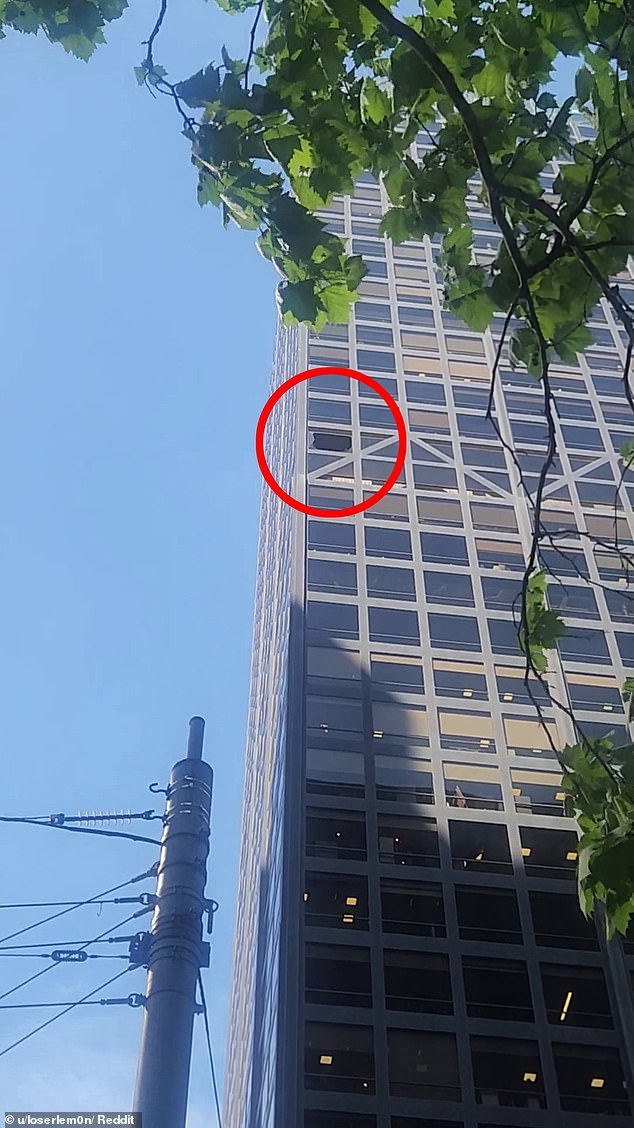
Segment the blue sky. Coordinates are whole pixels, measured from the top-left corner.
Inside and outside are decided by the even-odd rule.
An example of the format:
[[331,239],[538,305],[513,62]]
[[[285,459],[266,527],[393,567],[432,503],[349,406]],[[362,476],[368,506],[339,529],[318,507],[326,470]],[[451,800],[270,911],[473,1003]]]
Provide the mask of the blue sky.
[[[218,901],[213,968],[206,975],[217,1064],[222,1073],[234,914],[260,484],[253,446],[256,418],[267,397],[275,320],[273,269],[255,251],[251,234],[222,230],[219,213],[196,204],[195,174],[171,104],[138,88],[134,74],[159,4],[136,0],[88,65],[39,38],[12,35],[0,44],[3,251],[0,422],[1,601],[0,744],[6,766],[0,813],[18,816],[112,808],[162,809],[163,797],[149,795],[148,783],[165,780],[173,761],[184,753],[189,716],[199,713],[207,719],[206,754],[216,771],[210,892]],[[141,1016],[136,1009],[82,1007],[0,1059],[2,1108],[130,1108]],[[83,899],[149,868],[157,854],[153,847],[25,827],[0,828],[4,859],[2,902]],[[178,79],[218,57],[222,41],[238,55],[245,43],[244,24],[200,0],[182,0],[169,16],[154,55]],[[5,1003],[78,998],[125,965],[96,959],[80,966],[55,969]],[[113,906],[80,911],[24,937],[22,941],[87,939],[135,909]],[[211,1089],[200,1027],[191,1089],[191,1128],[211,1124]],[[41,1011],[0,1011],[0,1049],[50,1014]],[[40,959],[1,959],[0,994],[45,964]],[[47,912],[0,911],[0,937]],[[136,971],[104,995],[143,991],[144,974]],[[147,927],[147,916],[123,931]]]
[[[0,812],[11,816],[119,808],[162,810],[162,796],[150,796],[147,784],[165,781],[172,762],[184,752],[189,716],[200,713],[207,719],[206,754],[216,774],[209,894],[220,902],[207,985],[217,1066],[223,1070],[233,927],[260,483],[253,447],[254,424],[267,395],[275,319],[273,271],[254,251],[252,235],[222,230],[218,213],[195,203],[195,175],[171,105],[138,89],[133,73],[159,5],[135,0],[130,11],[108,31],[108,42],[87,66],[38,38],[11,36],[0,44],[3,253],[0,424],[1,601],[0,742],[6,766]],[[0,1059],[0,1092],[4,1109],[127,1109],[131,1106],[141,1015],[126,1007],[83,1007]],[[3,902],[85,899],[148,868],[156,858],[155,848],[35,828],[3,826]],[[220,43],[244,55],[245,24],[198,0],[184,0],[171,11],[154,55],[177,79],[218,57]],[[76,999],[125,966],[123,961],[94,960],[80,966],[56,967],[6,1003]],[[83,909],[20,939],[46,941],[87,940],[136,908]],[[200,1027],[194,1053],[189,1128],[212,1124],[211,1086]],[[52,1012],[0,1011],[0,1051]],[[41,959],[0,959],[0,994],[46,965]],[[0,910],[0,937],[56,910]],[[143,991],[144,973],[135,971],[103,995]],[[144,917],[123,931],[148,927]],[[150,881],[123,894],[153,889]]]

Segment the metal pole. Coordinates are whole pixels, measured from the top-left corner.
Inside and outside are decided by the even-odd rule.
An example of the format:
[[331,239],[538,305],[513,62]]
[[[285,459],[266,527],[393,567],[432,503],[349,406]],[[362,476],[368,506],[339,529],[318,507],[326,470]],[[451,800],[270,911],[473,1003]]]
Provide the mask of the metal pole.
[[194,1017],[197,1010],[196,992],[199,969],[209,963],[209,945],[202,942],[202,915],[207,906],[204,897],[209,840],[213,774],[210,765],[202,759],[204,721],[196,716],[190,722],[187,757],[173,766],[168,787],[156,891],[157,901],[151,923],[145,1008],[133,1108],[142,1114],[143,1128],[185,1128]]

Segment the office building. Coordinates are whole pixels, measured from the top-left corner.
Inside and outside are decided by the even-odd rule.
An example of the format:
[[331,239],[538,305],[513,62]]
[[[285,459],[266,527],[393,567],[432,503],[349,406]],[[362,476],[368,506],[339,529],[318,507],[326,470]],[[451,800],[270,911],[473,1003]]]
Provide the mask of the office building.
[[[409,442],[405,470],[386,499],[350,519],[307,518],[263,490],[236,947],[224,1128],[579,1128],[604,1122],[631,1127],[634,1083],[634,940],[607,944],[579,910],[576,886],[577,834],[565,813],[556,749],[572,739],[567,720],[537,681],[533,686],[547,726],[540,723],[526,687],[514,616],[531,538],[531,510],[508,447],[514,446],[525,485],[534,494],[547,439],[539,384],[502,360],[494,392],[493,422],[487,416],[492,367],[504,319],[477,335],[443,309],[437,240],[393,245],[378,234],[387,200],[382,187],[366,174],[351,199],[338,199],[323,213],[330,229],[345,235],[370,268],[348,327],[279,330],[272,386],[309,367],[347,366],[376,377],[397,401],[407,423]],[[620,687],[634,659],[634,605],[614,550],[615,504],[619,545],[634,541],[634,490],[626,481],[615,502],[621,444],[631,436],[631,413],[622,391],[625,335],[603,302],[592,314],[593,344],[575,366],[552,365],[560,455],[548,478],[541,521],[552,538],[543,547],[551,601],[570,626],[547,675],[552,696],[570,705],[590,735],[614,730],[617,743],[629,740]],[[268,464],[285,490],[304,503],[330,511],[360,503],[386,481],[396,455],[395,422],[382,400],[357,382],[331,374],[304,382],[281,400],[268,426]],[[499,236],[472,184],[471,210],[478,261],[492,259]],[[620,278],[623,295],[634,304],[634,275]],[[542,176],[547,191],[557,172],[555,165]]]

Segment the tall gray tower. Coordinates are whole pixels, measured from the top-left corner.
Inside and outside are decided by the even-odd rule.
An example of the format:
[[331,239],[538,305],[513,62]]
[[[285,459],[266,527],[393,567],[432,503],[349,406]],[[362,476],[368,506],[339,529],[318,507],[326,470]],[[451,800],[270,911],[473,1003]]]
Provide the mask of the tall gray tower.
[[[536,684],[550,733],[540,725],[528,696],[513,616],[531,536],[531,512],[515,466],[486,415],[492,366],[504,319],[479,336],[442,309],[436,240],[394,246],[378,233],[386,198],[372,177],[363,176],[352,199],[337,199],[323,215],[329,228],[344,235],[370,268],[348,327],[278,332],[273,387],[308,367],[352,367],[378,379],[397,401],[407,423],[409,446],[403,475],[385,500],[348,519],[308,518],[284,505],[265,487],[263,496],[233,991],[224,1128],[578,1128],[602,1123],[631,1128],[634,1081],[634,942],[607,944],[579,911],[575,882],[577,832],[564,813],[556,748],[571,738],[565,719]],[[570,626],[547,675],[555,698],[568,701],[591,734],[608,731],[629,740],[619,687],[634,662],[634,605],[612,551],[619,448],[632,429],[621,380],[625,344],[608,308],[601,305],[593,313],[594,343],[573,367],[552,367],[561,454],[548,480],[542,518],[551,533],[549,598]],[[334,373],[304,382],[281,400],[269,424],[267,450],[272,471],[290,495],[316,508],[336,510],[357,504],[376,491],[393,468],[397,445],[394,419],[381,399],[356,382]],[[540,388],[503,360],[495,391],[495,425],[517,451],[524,482],[534,491],[545,450]],[[475,252],[481,262],[493,256],[499,236],[472,183]],[[617,505],[619,543],[634,542],[634,492],[625,488]],[[618,281],[634,305],[634,273]],[[557,173],[554,166],[543,173],[546,191]]]

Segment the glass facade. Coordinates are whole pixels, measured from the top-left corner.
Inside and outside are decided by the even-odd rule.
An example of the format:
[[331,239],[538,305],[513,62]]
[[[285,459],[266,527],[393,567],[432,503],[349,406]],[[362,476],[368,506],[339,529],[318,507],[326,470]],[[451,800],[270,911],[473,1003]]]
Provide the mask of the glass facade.
[[[492,1128],[596,1124],[631,1125],[634,1082],[634,941],[606,943],[579,910],[575,885],[576,829],[564,815],[559,767],[553,749],[572,739],[566,718],[535,683],[548,730],[538,723],[527,689],[514,621],[531,534],[531,506],[519,480],[534,494],[545,449],[540,386],[503,360],[493,398],[493,422],[487,418],[491,373],[503,317],[485,335],[473,333],[442,308],[437,240],[395,245],[378,234],[384,190],[366,174],[351,199],[336,199],[323,218],[370,267],[348,326],[329,326],[321,333],[279,330],[273,386],[305,368],[346,365],[376,377],[395,398],[408,424],[409,446],[404,472],[385,500],[345,520],[306,518],[264,490],[263,499],[236,948],[224,1118],[226,1128]],[[574,366],[552,367],[560,455],[548,478],[542,519],[549,534],[549,597],[570,628],[547,674],[554,698],[570,703],[588,731],[629,739],[620,687],[634,659],[634,600],[612,550],[615,517],[621,547],[634,542],[634,493],[628,483],[615,495],[630,417],[622,386],[623,334],[604,305],[592,312],[593,344]],[[362,502],[388,478],[396,453],[395,425],[384,403],[368,388],[335,374],[300,384],[274,411],[267,435],[268,461],[284,489],[312,506],[334,510]],[[475,182],[471,202],[478,260],[489,260],[499,235],[477,198]],[[634,303],[634,274],[618,279],[624,297]],[[517,451],[517,464],[500,440]]]

